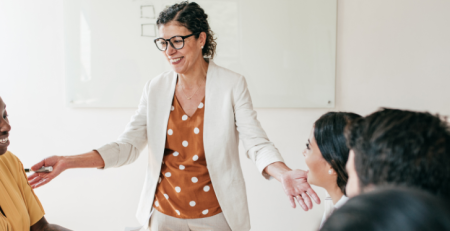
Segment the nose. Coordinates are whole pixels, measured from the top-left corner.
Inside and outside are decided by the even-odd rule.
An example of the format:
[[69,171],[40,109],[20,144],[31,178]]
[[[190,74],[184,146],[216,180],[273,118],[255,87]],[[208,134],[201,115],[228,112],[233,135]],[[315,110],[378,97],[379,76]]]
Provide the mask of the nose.
[[0,124],[0,133],[8,133],[11,129],[11,127],[9,123],[6,119],[2,118],[1,117]]
[[177,50],[173,48],[169,43],[166,50],[166,52],[165,50],[167,56],[171,56],[175,54]]
[[302,153],[305,158],[306,156],[306,149],[304,149]]

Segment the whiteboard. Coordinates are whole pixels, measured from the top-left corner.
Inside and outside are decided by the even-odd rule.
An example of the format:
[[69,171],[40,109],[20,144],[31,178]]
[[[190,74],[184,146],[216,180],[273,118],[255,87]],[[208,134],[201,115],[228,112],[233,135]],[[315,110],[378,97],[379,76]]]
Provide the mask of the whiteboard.
[[[210,25],[217,38],[217,56],[213,59],[217,64],[241,74],[246,77],[254,105],[258,108],[332,108],[335,104],[336,23],[337,1],[332,0],[202,0],[196,2],[208,13]],[[160,11],[178,1],[166,0],[64,0],[66,105],[73,107],[137,107],[145,83],[170,68],[160,51],[156,48],[153,41],[158,35],[156,19]]]

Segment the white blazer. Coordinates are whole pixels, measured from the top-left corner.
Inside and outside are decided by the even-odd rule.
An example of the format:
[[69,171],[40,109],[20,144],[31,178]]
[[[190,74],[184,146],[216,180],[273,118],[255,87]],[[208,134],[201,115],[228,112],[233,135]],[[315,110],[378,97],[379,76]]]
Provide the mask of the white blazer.
[[[264,168],[273,162],[283,162],[283,159],[273,144],[268,138],[257,119],[257,114],[253,109],[251,98],[244,77],[238,74],[216,65],[211,59],[207,73],[206,84],[203,140],[207,166],[216,195],[225,217],[232,230],[241,231],[246,231],[250,229],[250,224],[245,185],[240,163],[238,147],[240,138],[243,144],[247,157],[254,161],[259,171],[269,180],[269,175],[263,173]],[[159,177],[164,153],[168,121],[177,82],[177,74],[173,70],[163,73],[146,84],[137,110],[123,133],[117,141],[103,146],[97,150],[105,162],[105,168],[122,166],[134,162],[148,143],[148,167],[137,213],[138,220],[144,226],[148,225],[151,214],[152,206]]]

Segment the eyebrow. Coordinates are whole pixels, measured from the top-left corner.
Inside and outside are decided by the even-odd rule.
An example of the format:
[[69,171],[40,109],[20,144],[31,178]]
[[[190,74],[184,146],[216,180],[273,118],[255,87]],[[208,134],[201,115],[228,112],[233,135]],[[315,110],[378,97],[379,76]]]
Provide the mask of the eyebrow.
[[308,138],[308,143],[311,144],[310,140]]

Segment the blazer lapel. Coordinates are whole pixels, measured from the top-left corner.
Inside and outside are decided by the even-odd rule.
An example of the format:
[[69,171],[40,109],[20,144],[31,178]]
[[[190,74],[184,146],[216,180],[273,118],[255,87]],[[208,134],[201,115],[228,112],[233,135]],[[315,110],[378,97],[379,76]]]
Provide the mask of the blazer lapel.
[[210,59],[207,74],[205,92],[205,101],[204,124],[204,131],[203,136],[205,155],[208,167],[209,168],[213,167],[215,163],[214,159],[211,155],[214,153],[215,141],[216,143],[214,128],[216,123],[221,123],[213,118],[220,118],[215,114],[220,112],[220,110],[214,110],[215,107],[213,105],[221,102],[217,100],[218,95],[212,90],[217,89],[216,82],[216,75],[217,69],[215,63]]
[[155,86],[154,90],[154,94],[150,94],[150,97],[154,97],[159,100],[153,100],[149,99],[149,102],[154,102],[156,103],[149,108],[149,113],[154,116],[150,116],[148,123],[152,125],[148,127],[149,140],[152,147],[153,145],[152,151],[156,159],[154,161],[160,165],[162,161],[164,152],[166,135],[167,126],[171,110],[177,79],[177,73],[173,72],[168,75],[161,85]]

